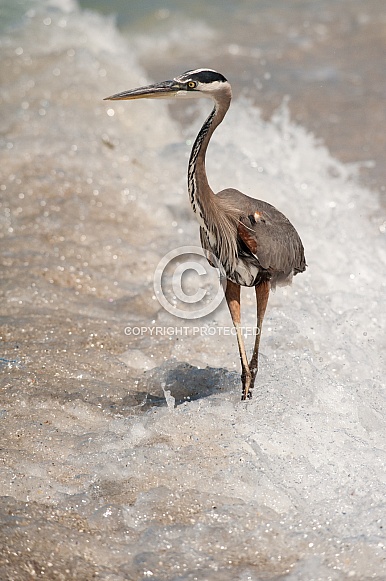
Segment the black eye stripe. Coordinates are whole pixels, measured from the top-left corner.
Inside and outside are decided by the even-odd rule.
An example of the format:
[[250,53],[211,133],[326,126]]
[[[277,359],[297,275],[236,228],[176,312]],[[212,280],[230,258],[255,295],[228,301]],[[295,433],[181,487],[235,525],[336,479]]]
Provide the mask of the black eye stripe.
[[180,80],[186,80],[187,83],[192,82],[196,82],[196,87],[198,83],[206,84],[210,84],[214,82],[227,82],[227,79],[221,74],[215,71],[208,70],[204,70],[194,71],[191,70],[181,75]]
[[226,80],[224,76],[219,73],[211,71],[202,71],[198,73],[195,76],[199,82],[204,83],[211,83],[216,81],[221,82],[226,82]]

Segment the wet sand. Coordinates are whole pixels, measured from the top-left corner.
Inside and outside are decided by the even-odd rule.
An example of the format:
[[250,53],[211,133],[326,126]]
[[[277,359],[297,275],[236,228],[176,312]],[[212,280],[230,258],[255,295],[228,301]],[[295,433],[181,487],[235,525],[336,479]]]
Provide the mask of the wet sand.
[[[254,106],[237,98],[209,149],[210,183],[234,186],[270,201],[292,218],[305,244],[309,268],[288,289],[279,289],[270,299],[262,341],[259,381],[253,401],[241,404],[239,366],[235,336],[216,333],[231,326],[225,305],[199,323],[203,330],[208,325],[216,334],[167,335],[126,334],[126,328],[194,326],[170,315],[154,297],[153,278],[157,264],[168,251],[200,240],[186,194],[186,165],[192,139],[204,117],[203,108],[174,108],[161,102],[105,103],[103,96],[134,86],[148,74],[158,79],[208,60],[222,70],[229,65],[236,98],[243,92],[264,107],[266,117],[288,92],[303,118],[326,129],[326,143],[340,123],[323,121],[334,105],[342,119],[348,108],[345,77],[334,61],[333,71],[322,67],[318,54],[329,54],[337,25],[331,3],[316,3],[328,8],[327,28],[298,26],[304,3],[295,3],[294,15],[272,13],[272,1],[257,22],[240,13],[229,31],[219,30],[216,36],[187,20],[175,42],[169,31],[162,52],[154,38],[121,37],[108,21],[80,13],[38,12],[26,28],[6,39],[2,86],[1,242],[2,255],[0,439],[3,443],[0,488],[0,578],[20,581],[42,577],[56,581],[101,579],[105,581],[186,580],[284,579],[333,581],[384,579],[384,455],[385,299],[386,261],[380,215],[373,224],[368,214],[379,212],[374,193],[358,185],[351,173],[282,112],[274,121],[263,122]],[[348,159],[360,159],[362,118],[345,124],[350,133],[341,149]],[[243,294],[243,321],[253,324],[256,316],[252,296]],[[358,38],[378,29],[375,21],[358,23]],[[324,99],[320,84],[332,90],[331,103]],[[366,91],[364,71],[359,78],[360,91]]]

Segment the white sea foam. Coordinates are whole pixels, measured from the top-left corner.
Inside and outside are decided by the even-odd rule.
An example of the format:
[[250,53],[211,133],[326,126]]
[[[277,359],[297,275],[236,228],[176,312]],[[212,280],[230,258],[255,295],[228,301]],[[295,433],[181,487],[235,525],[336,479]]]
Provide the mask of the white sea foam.
[[[275,204],[291,219],[303,238],[309,268],[295,279],[291,288],[279,289],[272,295],[263,329],[261,367],[252,402],[241,403],[236,338],[229,333],[194,333],[192,323],[186,321],[187,334],[124,334],[125,326],[178,328],[182,323],[158,306],[152,286],[153,269],[168,250],[198,241],[198,228],[188,207],[184,166],[190,148],[164,102],[102,103],[106,95],[147,82],[145,73],[110,21],[87,13],[50,11],[50,25],[43,8],[7,47],[7,57],[14,67],[3,88],[9,158],[2,164],[3,226],[7,237],[4,309],[6,349],[4,375],[6,380],[0,419],[5,452],[0,486],[2,543],[7,552],[3,578],[21,578],[21,565],[32,576],[85,579],[96,573],[104,580],[143,579],[273,580],[382,579],[386,574],[382,521],[385,511],[385,275],[385,235],[377,221],[377,196],[357,184],[354,169],[338,162],[310,134],[290,120],[285,105],[267,122],[249,102],[237,99],[209,148],[208,173],[215,189],[231,186]],[[215,328],[231,324],[224,304],[201,323]],[[245,293],[243,312],[244,324],[253,324],[255,310],[250,292]],[[24,54],[14,57],[14,47],[22,44]],[[207,102],[197,116],[205,117]],[[193,137],[199,123],[187,131]],[[27,107],[20,109],[20,93]]]

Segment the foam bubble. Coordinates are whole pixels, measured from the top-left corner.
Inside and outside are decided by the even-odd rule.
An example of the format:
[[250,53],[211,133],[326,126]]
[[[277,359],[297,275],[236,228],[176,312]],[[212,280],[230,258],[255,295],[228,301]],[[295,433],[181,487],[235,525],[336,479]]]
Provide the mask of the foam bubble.
[[[7,553],[3,576],[19,575],[21,564],[31,577],[51,573],[56,578],[124,578],[195,579],[346,579],[381,578],[384,570],[384,399],[385,257],[383,236],[376,219],[379,209],[375,195],[358,185],[354,168],[340,163],[303,128],[293,123],[284,104],[268,122],[250,102],[237,99],[209,148],[208,171],[213,188],[233,187],[274,204],[288,215],[303,237],[309,267],[288,289],[278,289],[271,298],[263,329],[261,365],[252,402],[241,403],[235,336],[218,330],[231,324],[224,303],[197,326],[216,329],[215,333],[196,332],[197,322],[176,321],[154,298],[153,273],[162,256],[175,247],[200,243],[185,191],[186,137],[163,102],[102,103],[106,95],[147,82],[146,75],[110,20],[76,11],[66,13],[66,27],[60,25],[64,14],[51,12],[49,27],[36,17],[9,42],[7,57],[14,65],[3,88],[6,137],[13,143],[3,167],[4,198],[3,235],[7,237],[4,312],[5,360],[19,363],[4,366],[5,387],[1,413],[5,466],[1,486],[1,533]],[[244,292],[242,321],[253,326],[255,314],[252,292]],[[186,327],[186,333],[124,333],[129,328]],[[195,135],[198,119],[188,134]]]

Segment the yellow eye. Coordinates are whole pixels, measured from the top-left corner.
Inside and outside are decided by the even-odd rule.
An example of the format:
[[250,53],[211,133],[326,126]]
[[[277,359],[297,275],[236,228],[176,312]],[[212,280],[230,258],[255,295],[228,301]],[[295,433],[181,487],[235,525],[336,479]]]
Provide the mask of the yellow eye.
[[196,82],[192,81],[188,82],[188,87],[192,89],[196,87],[197,86]]

